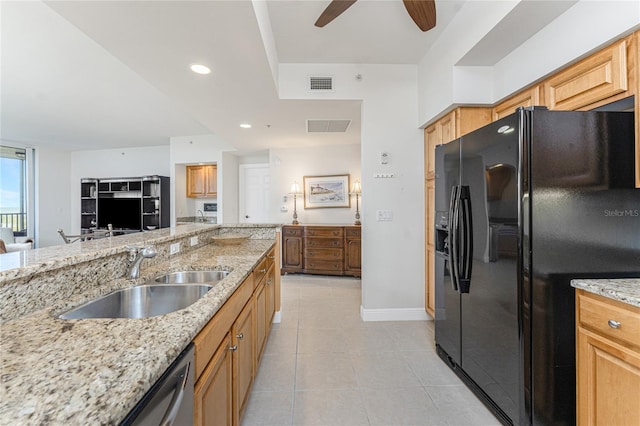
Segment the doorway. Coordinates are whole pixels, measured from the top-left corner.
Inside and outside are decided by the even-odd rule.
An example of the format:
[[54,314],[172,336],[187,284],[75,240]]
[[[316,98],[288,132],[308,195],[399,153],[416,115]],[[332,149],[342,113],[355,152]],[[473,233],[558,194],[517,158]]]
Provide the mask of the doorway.
[[269,164],[241,164],[239,167],[239,223],[264,223],[268,222],[269,210],[269,201],[270,173]]

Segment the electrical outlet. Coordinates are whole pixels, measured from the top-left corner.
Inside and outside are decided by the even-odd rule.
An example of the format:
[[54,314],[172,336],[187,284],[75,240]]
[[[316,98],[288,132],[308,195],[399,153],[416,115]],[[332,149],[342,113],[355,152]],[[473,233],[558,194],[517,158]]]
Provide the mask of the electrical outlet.
[[170,245],[170,254],[172,255],[177,253],[180,252],[180,243],[175,243]]
[[193,236],[195,237],[191,237],[190,241],[190,245],[193,246],[197,245],[198,243],[198,236]]

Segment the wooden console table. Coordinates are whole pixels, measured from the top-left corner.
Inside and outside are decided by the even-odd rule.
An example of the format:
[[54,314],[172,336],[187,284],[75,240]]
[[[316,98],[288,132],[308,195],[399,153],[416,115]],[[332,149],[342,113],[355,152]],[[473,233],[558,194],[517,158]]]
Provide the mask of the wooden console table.
[[313,225],[288,225],[282,227],[282,266],[281,273],[303,273],[310,274],[350,276],[361,277],[361,226]]

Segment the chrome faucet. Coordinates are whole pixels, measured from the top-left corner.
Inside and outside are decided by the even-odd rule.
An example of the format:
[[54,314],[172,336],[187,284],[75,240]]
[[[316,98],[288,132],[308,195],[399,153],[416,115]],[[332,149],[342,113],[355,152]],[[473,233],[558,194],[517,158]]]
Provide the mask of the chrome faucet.
[[136,279],[140,277],[140,267],[141,263],[144,258],[152,258],[156,256],[157,252],[154,246],[148,245],[142,248],[133,246],[128,247],[129,251],[129,257],[130,267],[128,275],[130,279]]
[[201,210],[197,210],[197,213],[199,213],[201,217],[200,220],[201,222],[205,222],[205,218],[203,212]]

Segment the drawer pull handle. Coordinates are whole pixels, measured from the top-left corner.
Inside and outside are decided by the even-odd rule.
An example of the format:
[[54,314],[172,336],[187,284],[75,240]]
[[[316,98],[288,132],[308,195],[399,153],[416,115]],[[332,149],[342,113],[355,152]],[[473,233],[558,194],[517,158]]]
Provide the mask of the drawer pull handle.
[[267,256],[268,259],[273,259],[271,260],[275,259],[275,256]]
[[237,345],[232,345],[234,346],[230,346],[229,349],[229,350],[233,352],[237,351],[238,347]]
[[612,328],[616,329],[620,328],[621,324],[620,322],[613,320],[608,320],[608,325]]
[[240,340],[242,340],[244,337],[243,333],[239,333],[236,337]]
[[266,273],[266,269],[261,269],[257,272],[263,273]]

